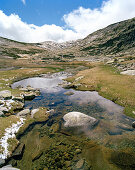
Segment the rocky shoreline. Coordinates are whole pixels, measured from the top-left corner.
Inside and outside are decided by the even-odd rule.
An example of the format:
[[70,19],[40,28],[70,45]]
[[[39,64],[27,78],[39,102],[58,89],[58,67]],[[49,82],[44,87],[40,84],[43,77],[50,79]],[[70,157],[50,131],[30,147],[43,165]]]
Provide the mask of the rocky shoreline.
[[[18,87],[20,94],[21,95],[13,96],[10,90],[6,90],[0,91],[0,118],[5,118],[11,115],[15,115],[16,116],[18,120],[17,122],[10,125],[10,127],[5,128],[4,132],[0,140],[0,145],[1,149],[0,156],[0,165],[1,167],[4,163],[5,165],[5,160],[11,156],[14,150],[13,148],[13,150],[9,152],[8,148],[10,147],[9,140],[11,139],[16,140],[16,134],[23,125],[24,125],[26,116],[31,114],[31,117],[33,117],[36,112],[40,110],[38,109],[30,111],[29,109],[24,109],[24,102],[27,100],[31,100],[35,98],[36,96],[40,95],[40,91],[39,89],[35,89],[30,86],[25,87],[27,88]],[[14,147],[15,149],[19,142],[17,141]]]

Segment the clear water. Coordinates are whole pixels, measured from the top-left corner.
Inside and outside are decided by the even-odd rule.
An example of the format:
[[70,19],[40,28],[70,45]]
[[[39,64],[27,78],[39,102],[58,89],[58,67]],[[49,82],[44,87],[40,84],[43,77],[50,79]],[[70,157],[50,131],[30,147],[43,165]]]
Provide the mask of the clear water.
[[[20,84],[22,87],[26,87],[29,85],[35,88],[39,88],[41,92],[41,95],[36,97],[34,100],[25,102],[25,107],[31,109],[41,107],[46,107],[49,109],[54,109],[56,115],[58,115],[62,118],[64,114],[65,114],[72,111],[78,111],[84,113],[93,117],[99,120],[99,124],[93,129],[83,129],[83,132],[88,136],[94,138],[102,139],[106,136],[114,136],[121,135],[129,133],[134,133],[134,129],[132,127],[132,122],[135,120],[129,117],[128,117],[123,114],[123,107],[120,106],[116,104],[111,101],[104,98],[97,93],[99,92],[93,91],[94,92],[86,91],[78,91],[71,89],[65,89],[58,85],[62,83],[64,78],[65,78],[70,75],[63,72],[59,72],[61,73],[57,73],[50,75],[45,75],[41,77],[30,78],[17,82],[12,85],[12,88],[17,88]],[[66,95],[65,92],[73,92],[73,95]]]

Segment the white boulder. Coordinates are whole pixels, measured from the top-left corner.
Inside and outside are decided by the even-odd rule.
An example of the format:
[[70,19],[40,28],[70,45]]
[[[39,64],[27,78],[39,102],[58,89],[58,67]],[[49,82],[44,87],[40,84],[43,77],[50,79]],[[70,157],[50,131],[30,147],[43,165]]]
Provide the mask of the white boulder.
[[71,112],[67,113],[67,114],[63,116],[64,122],[65,120],[64,126],[67,127],[84,126],[89,126],[87,125],[92,126],[94,126],[98,121],[98,120],[92,117],[82,113],[78,112]]
[[121,72],[121,74],[126,75],[135,75],[135,70],[129,70]]

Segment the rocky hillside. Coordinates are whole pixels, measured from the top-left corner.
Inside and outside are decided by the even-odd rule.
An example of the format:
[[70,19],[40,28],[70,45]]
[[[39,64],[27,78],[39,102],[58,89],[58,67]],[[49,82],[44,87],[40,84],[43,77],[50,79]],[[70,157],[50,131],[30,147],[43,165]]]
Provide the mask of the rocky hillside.
[[63,43],[45,42],[41,43],[40,46],[41,47],[46,48],[44,49],[55,51],[55,52],[64,54],[67,53],[71,53],[75,55],[76,56],[85,56],[87,55],[92,56],[99,55],[97,56],[105,55],[103,56],[110,55],[123,55],[128,54],[132,55],[135,54],[135,18],[114,24],[113,24],[103,29],[97,31],[89,35],[85,38],[81,40],[67,42]]
[[80,50],[89,52],[90,55],[98,55],[103,54],[105,55],[125,53],[134,54],[135,52],[135,18],[128,20],[117,23],[109,26],[103,29],[97,31],[92,34],[89,35],[83,40],[82,41],[84,45],[84,47]]

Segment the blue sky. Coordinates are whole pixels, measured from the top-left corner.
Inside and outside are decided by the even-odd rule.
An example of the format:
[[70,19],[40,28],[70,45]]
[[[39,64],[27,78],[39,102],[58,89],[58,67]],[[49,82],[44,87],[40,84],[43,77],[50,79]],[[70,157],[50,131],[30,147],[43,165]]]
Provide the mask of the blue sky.
[[24,42],[38,42],[49,41],[62,42],[80,39],[80,38],[84,38],[88,35],[111,24],[135,17],[135,0],[75,0],[0,0],[0,36],[19,41]]
[[26,22],[30,24],[34,24],[40,26],[44,24],[55,24],[61,26],[65,25],[64,24],[64,22],[62,19],[63,15],[66,14],[70,13],[72,10],[76,9],[81,6],[85,8],[92,8],[90,9],[99,8],[101,5],[103,0],[25,0],[25,5],[23,4],[21,0],[0,0],[0,8],[6,15],[10,15],[12,13],[18,14],[22,21]]

